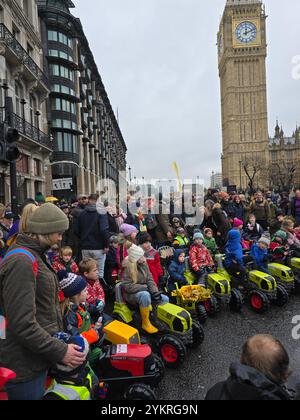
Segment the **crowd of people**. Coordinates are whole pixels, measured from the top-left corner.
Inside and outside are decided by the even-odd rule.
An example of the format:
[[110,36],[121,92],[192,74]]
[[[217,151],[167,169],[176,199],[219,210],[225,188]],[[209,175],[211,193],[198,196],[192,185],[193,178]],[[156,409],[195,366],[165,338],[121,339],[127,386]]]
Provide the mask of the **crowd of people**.
[[[137,200],[134,215],[129,210],[129,203],[135,198],[128,196],[128,208],[124,210],[112,206],[95,194],[75,198],[70,202],[45,203],[45,199],[41,193],[21,205],[19,215],[13,215],[9,206],[0,205],[1,264],[0,277],[0,314],[6,318],[6,340],[0,340],[0,364],[16,373],[16,379],[7,385],[6,390],[10,399],[41,399],[45,393],[45,383],[49,368],[61,364],[73,370],[84,364],[86,357],[72,338],[82,336],[91,347],[100,341],[103,334],[103,326],[110,316],[106,312],[106,300],[111,299],[116,282],[123,281],[126,301],[140,308],[143,329],[150,335],[159,332],[150,320],[151,303],[168,303],[169,299],[160,289],[166,273],[161,265],[159,249],[167,246],[174,250],[172,261],[168,269],[168,286],[171,291],[177,282],[180,286],[188,284],[185,275],[187,256],[192,271],[199,283],[204,285],[207,272],[216,269],[215,256],[219,253],[225,254],[225,265],[231,275],[240,278],[242,285],[246,275],[243,249],[249,249],[258,269],[268,272],[267,262],[271,259],[281,261],[292,251],[300,256],[300,190],[292,198],[259,192],[249,199],[242,195],[209,189],[203,206],[194,199],[194,205],[202,208],[203,220],[200,225],[187,225],[185,215],[168,212],[162,196],[158,197],[159,214],[153,212],[154,199]],[[266,352],[280,350],[285,357],[284,362],[285,369],[288,359],[279,344],[270,338],[261,338],[251,342],[245,347],[241,365],[235,365],[231,372],[235,379],[230,384],[233,388],[239,375],[243,378],[251,376],[256,365],[247,363],[257,355],[261,344]],[[93,365],[99,357],[100,346],[96,346],[87,354],[92,379]],[[228,387],[222,384],[207,397],[228,398]],[[270,382],[285,379],[286,371],[279,373],[280,379],[272,369],[272,376],[263,371]],[[286,399],[286,394],[280,394],[276,386],[276,397]],[[241,395],[247,393],[246,385]],[[267,399],[268,393],[262,395]]]

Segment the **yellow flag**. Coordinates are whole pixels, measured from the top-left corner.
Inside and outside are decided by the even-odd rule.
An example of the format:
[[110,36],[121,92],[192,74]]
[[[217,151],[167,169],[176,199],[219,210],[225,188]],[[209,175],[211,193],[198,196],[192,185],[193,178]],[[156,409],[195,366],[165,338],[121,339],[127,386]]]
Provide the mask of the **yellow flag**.
[[176,173],[176,175],[178,180],[179,186],[179,190],[181,194],[183,191],[183,185],[178,166],[176,162],[175,161],[172,165],[172,167]]

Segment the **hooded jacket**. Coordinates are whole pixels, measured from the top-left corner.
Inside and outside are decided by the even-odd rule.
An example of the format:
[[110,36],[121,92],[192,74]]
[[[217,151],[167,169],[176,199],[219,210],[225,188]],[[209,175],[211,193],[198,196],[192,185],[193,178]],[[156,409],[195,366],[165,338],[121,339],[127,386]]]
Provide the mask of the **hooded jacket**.
[[241,364],[231,364],[230,371],[230,376],[228,380],[214,386],[208,393],[206,397],[206,401],[287,401],[291,400],[291,397],[283,387],[271,381],[264,375],[255,369]]
[[53,334],[63,330],[63,322],[58,300],[59,287],[56,274],[47,263],[44,255],[46,250],[41,248],[37,241],[25,235],[19,235],[16,243],[9,250],[24,248],[30,251],[36,259],[38,267],[37,277],[35,274],[33,264],[30,258],[22,254],[13,255],[2,263],[0,275],[0,304],[7,322],[6,339],[0,341],[0,364],[15,372],[17,377],[13,382],[17,383],[30,381],[44,373],[52,366],[63,360],[67,351],[67,345],[53,338]]
[[184,277],[185,269],[185,263],[180,263],[179,260],[180,255],[183,253],[182,250],[176,250],[174,254],[174,257],[170,265],[168,270],[171,278],[171,281],[175,283],[178,282],[186,282],[185,275]]
[[225,266],[228,267],[232,265],[233,261],[235,261],[239,264],[243,266],[244,265],[243,260],[243,249],[241,243],[241,234],[238,230],[234,229],[233,229],[229,232],[228,237],[228,241],[226,247],[226,253]]
[[75,230],[76,235],[79,237],[82,250],[102,250],[108,248],[108,244],[110,235],[108,218],[107,214],[100,214],[97,212],[96,205],[88,205],[82,213],[79,216]]
[[253,257],[255,261],[256,265],[258,269],[262,269],[264,270],[268,269],[267,264],[268,254],[268,250],[261,250],[257,244],[256,244],[252,246],[251,250],[251,254]]

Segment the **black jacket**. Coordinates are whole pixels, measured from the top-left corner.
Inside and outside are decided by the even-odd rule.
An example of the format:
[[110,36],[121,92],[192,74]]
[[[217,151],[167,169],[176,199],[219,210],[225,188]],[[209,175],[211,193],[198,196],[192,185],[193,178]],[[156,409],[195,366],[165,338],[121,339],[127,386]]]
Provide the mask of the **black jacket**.
[[206,397],[206,401],[286,401],[291,400],[291,397],[284,388],[268,379],[265,375],[250,367],[236,363],[231,365],[230,372],[230,378],[225,382],[220,383],[214,386],[208,393]]
[[108,218],[107,214],[100,214],[98,213],[95,205],[88,205],[84,211],[79,215],[75,228],[75,234],[79,237],[82,250],[101,250],[108,248],[109,236],[110,238]]

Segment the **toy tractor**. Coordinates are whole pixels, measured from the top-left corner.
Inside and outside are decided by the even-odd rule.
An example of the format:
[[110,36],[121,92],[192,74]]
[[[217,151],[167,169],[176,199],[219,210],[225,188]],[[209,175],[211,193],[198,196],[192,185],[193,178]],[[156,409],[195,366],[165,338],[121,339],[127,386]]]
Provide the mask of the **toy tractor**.
[[5,368],[0,368],[0,401],[7,401],[8,399],[7,393],[5,392],[4,388],[6,384],[7,383],[12,380],[16,378],[16,374],[13,372]]
[[280,286],[279,285],[284,287],[290,296],[294,292],[295,288],[295,279],[294,274],[292,269],[284,265],[276,263],[271,263],[269,264],[268,265],[268,270],[272,276],[273,277],[274,277],[276,281],[278,286]]
[[[217,256],[218,268],[217,273],[212,269],[207,269],[206,281],[206,285],[211,294],[211,299],[204,302],[204,308],[209,316],[215,316],[220,310],[220,306],[229,306],[230,309],[235,312],[240,312],[244,303],[243,297],[239,290],[231,288],[231,279],[226,270],[224,269],[222,261],[222,256]],[[190,269],[189,262],[189,258],[186,261],[186,271],[185,276],[188,282],[192,285],[197,281],[195,276]]]
[[285,306],[289,300],[289,296],[286,290],[282,285],[278,285],[275,279],[269,274],[256,270],[254,260],[248,257],[245,258],[245,266],[247,270],[247,283],[242,285],[244,289],[244,294],[248,301],[252,310],[257,313],[261,314],[267,312],[270,308],[270,304],[273,303],[280,307]]
[[150,345],[118,345],[108,346],[104,348],[94,371],[98,378],[100,383],[104,383],[107,389],[106,399],[118,399],[122,398],[126,400],[157,400],[154,389],[162,379],[164,375],[164,364],[152,351]]
[[193,319],[197,319],[200,324],[204,324],[207,319],[207,312],[204,305],[210,305],[210,303],[212,296],[210,291],[199,285],[183,286],[180,290],[177,283],[175,283],[176,289],[172,292],[171,296],[176,299],[177,305],[181,307],[190,312]]
[[292,257],[290,260],[290,266],[293,271],[295,280],[295,293],[300,294],[300,258]]
[[[159,332],[153,335],[147,335],[145,339],[149,339],[153,349],[157,352],[165,363],[167,367],[175,368],[182,364],[186,357],[186,350],[188,346],[197,347],[202,344],[204,337],[203,329],[197,321],[192,321],[191,314],[184,309],[172,304],[168,303],[167,304],[159,305],[152,312],[152,317],[151,322],[158,328]],[[125,299],[123,286],[120,282],[116,287],[116,299],[113,312],[114,318],[123,322],[137,326],[138,330],[146,334],[141,328],[141,321],[139,311],[137,307],[133,307],[127,304]]]

